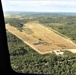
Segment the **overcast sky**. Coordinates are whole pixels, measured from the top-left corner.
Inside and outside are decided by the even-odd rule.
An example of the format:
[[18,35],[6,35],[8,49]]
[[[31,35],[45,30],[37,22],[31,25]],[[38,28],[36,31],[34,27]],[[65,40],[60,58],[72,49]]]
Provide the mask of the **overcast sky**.
[[6,11],[25,11],[38,12],[76,12],[76,0],[2,0],[3,11],[5,12]]

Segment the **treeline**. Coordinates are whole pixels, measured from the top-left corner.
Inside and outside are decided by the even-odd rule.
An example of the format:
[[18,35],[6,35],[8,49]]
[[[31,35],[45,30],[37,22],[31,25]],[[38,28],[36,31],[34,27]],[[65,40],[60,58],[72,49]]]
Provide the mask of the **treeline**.
[[15,70],[17,72],[22,73],[26,73],[31,74],[29,73],[38,74],[44,74],[59,75],[63,75],[76,74],[76,54],[70,53],[72,52],[65,51],[65,53],[63,57],[62,56],[58,56],[54,54],[46,54],[42,55],[38,53],[27,45],[22,42],[22,41],[12,34],[7,31],[7,36],[9,51],[10,55],[11,65],[14,71]]
[[28,22],[28,19],[23,19],[23,20],[16,18],[5,18],[5,24],[9,23],[11,25],[15,27],[19,30],[22,31],[22,28],[24,24]]
[[[9,51],[10,55],[11,65],[14,71],[15,70],[17,72],[23,73],[27,73],[42,74],[46,74],[59,75],[63,75],[76,74],[76,54],[70,53],[72,52],[65,51],[64,56],[57,56],[54,54],[48,54],[42,55],[38,53],[27,45],[25,44],[18,38],[7,31],[7,36]],[[13,26],[14,26],[20,30],[21,32],[22,30],[22,28],[23,24],[24,24],[30,21],[38,21],[43,24],[49,27],[51,27],[61,33],[67,36],[76,43],[76,16],[70,16],[66,15],[68,16],[62,15],[50,15],[50,16],[46,14],[47,15],[40,15],[39,18],[37,14],[34,15],[34,13],[32,18],[29,18],[33,15],[29,16],[29,14],[27,18],[24,16],[23,18],[25,19],[11,18],[5,18],[5,23],[9,23]]]
[[[37,19],[38,21],[43,24],[52,28],[56,30],[62,34],[68,36],[72,41],[76,43],[76,34],[75,36],[76,32],[76,16],[68,16],[62,15],[64,16],[60,15],[58,16],[54,16],[44,17],[46,16],[38,18]],[[35,20],[36,20],[36,19],[35,18]]]
[[70,16],[72,15],[68,16],[70,15],[66,15],[52,14],[48,13],[50,14],[40,14],[36,13],[38,14],[30,14],[29,16],[29,14],[25,16],[25,13],[24,16],[22,14],[22,18],[24,19],[12,18],[5,18],[5,23],[9,23],[10,25],[14,26],[20,30],[21,32],[23,28],[22,28],[24,24],[30,21],[39,21],[39,23],[41,23],[56,30],[62,34],[69,37],[72,41],[76,43],[76,34],[75,36],[76,32],[76,16]]
[[24,24],[30,21],[39,21],[39,23],[41,23],[56,30],[62,34],[68,36],[72,41],[76,43],[76,34],[75,36],[76,30],[76,16],[72,16],[70,15],[71,16],[67,15],[51,14],[31,14],[29,15],[30,14],[27,15],[23,17],[21,17],[25,19],[11,18],[6,18],[5,21],[6,23],[10,23],[12,25],[16,27],[21,31],[22,31],[22,28],[23,24]]

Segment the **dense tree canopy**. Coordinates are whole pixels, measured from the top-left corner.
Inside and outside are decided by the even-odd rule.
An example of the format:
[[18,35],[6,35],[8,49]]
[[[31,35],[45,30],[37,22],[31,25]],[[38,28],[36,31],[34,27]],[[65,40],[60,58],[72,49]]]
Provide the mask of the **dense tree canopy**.
[[17,27],[21,32],[22,30],[22,28],[24,24],[30,21],[38,21],[44,25],[52,28],[56,30],[60,33],[64,35],[69,37],[72,41],[76,43],[76,34],[75,36],[76,30],[76,15],[73,16],[69,15],[71,16],[67,15],[51,14],[30,14],[32,15],[28,14],[30,15],[25,15],[23,16],[22,14],[22,18],[24,19],[12,18],[5,18],[5,23],[7,23],[12,24],[10,25]]
[[[68,51],[65,51],[64,55],[62,56],[58,56],[53,53],[52,54],[48,53],[50,54],[46,54],[42,55],[38,53],[27,45],[25,44],[18,38],[14,35],[10,33],[7,30],[7,35],[8,45],[10,57],[11,63],[11,65],[14,71],[15,70],[16,72],[27,73],[42,74],[48,74],[57,75],[57,74],[59,75],[76,74],[76,54],[74,54]],[[50,28],[50,27],[56,30],[61,33],[60,35],[62,36],[64,35],[70,38],[72,40],[76,43],[76,16],[62,15],[51,14],[53,15],[49,14],[33,14],[29,15],[22,15],[22,18],[24,19],[12,18],[5,18],[5,23],[9,23],[13,26],[14,26],[20,30],[21,32],[22,30],[22,28],[23,24],[24,24],[30,21],[39,21],[39,23],[41,23],[46,26]],[[61,35],[62,33],[63,35]]]
[[[27,45],[25,44],[19,39],[18,38],[7,31],[7,36],[9,37],[8,40],[9,42],[8,43],[9,51],[10,55],[11,65],[14,71],[15,70],[16,72],[27,73],[42,74],[56,74],[61,75],[66,74],[64,75],[71,74],[76,74],[76,54],[70,53],[72,52],[65,51],[63,58],[62,56],[58,56],[54,54],[46,54],[42,55],[38,53]],[[14,40],[15,38],[15,42]]]

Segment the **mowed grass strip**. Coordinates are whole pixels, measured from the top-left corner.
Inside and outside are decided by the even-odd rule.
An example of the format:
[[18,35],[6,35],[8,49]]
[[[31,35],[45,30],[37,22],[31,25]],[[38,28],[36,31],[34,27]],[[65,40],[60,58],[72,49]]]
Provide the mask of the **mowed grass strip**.
[[[14,27],[8,24],[6,25],[6,29],[10,32],[18,37],[24,42],[24,40],[26,44],[27,44],[34,49],[40,53],[43,54],[52,52],[52,50],[68,49],[76,49],[76,44],[74,44],[74,43],[69,41],[65,38],[64,38],[61,36],[55,33],[49,29],[44,27],[44,26],[38,23],[30,22],[28,23],[27,23],[23,26],[24,30],[26,27],[28,30],[27,31],[25,30],[21,31],[23,32],[21,32]],[[30,33],[31,32],[33,33]]]

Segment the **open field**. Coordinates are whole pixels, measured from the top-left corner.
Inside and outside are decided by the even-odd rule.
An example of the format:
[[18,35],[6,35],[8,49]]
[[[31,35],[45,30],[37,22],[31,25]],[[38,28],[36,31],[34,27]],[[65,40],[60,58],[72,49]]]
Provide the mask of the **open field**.
[[30,22],[28,23],[26,23],[23,27],[23,31],[22,32],[17,29],[14,27],[8,24],[6,24],[6,29],[10,32],[15,35],[19,38],[25,43],[34,49],[38,52],[42,54],[49,53],[50,53],[54,50],[61,50],[68,49],[72,49],[76,50],[76,44],[75,44],[72,42],[71,42],[65,38],[64,38],[61,36],[55,33],[49,29],[44,27],[44,26],[38,23]]
[[21,18],[21,16],[20,15],[16,15],[8,14],[4,14],[4,17],[9,18]]

